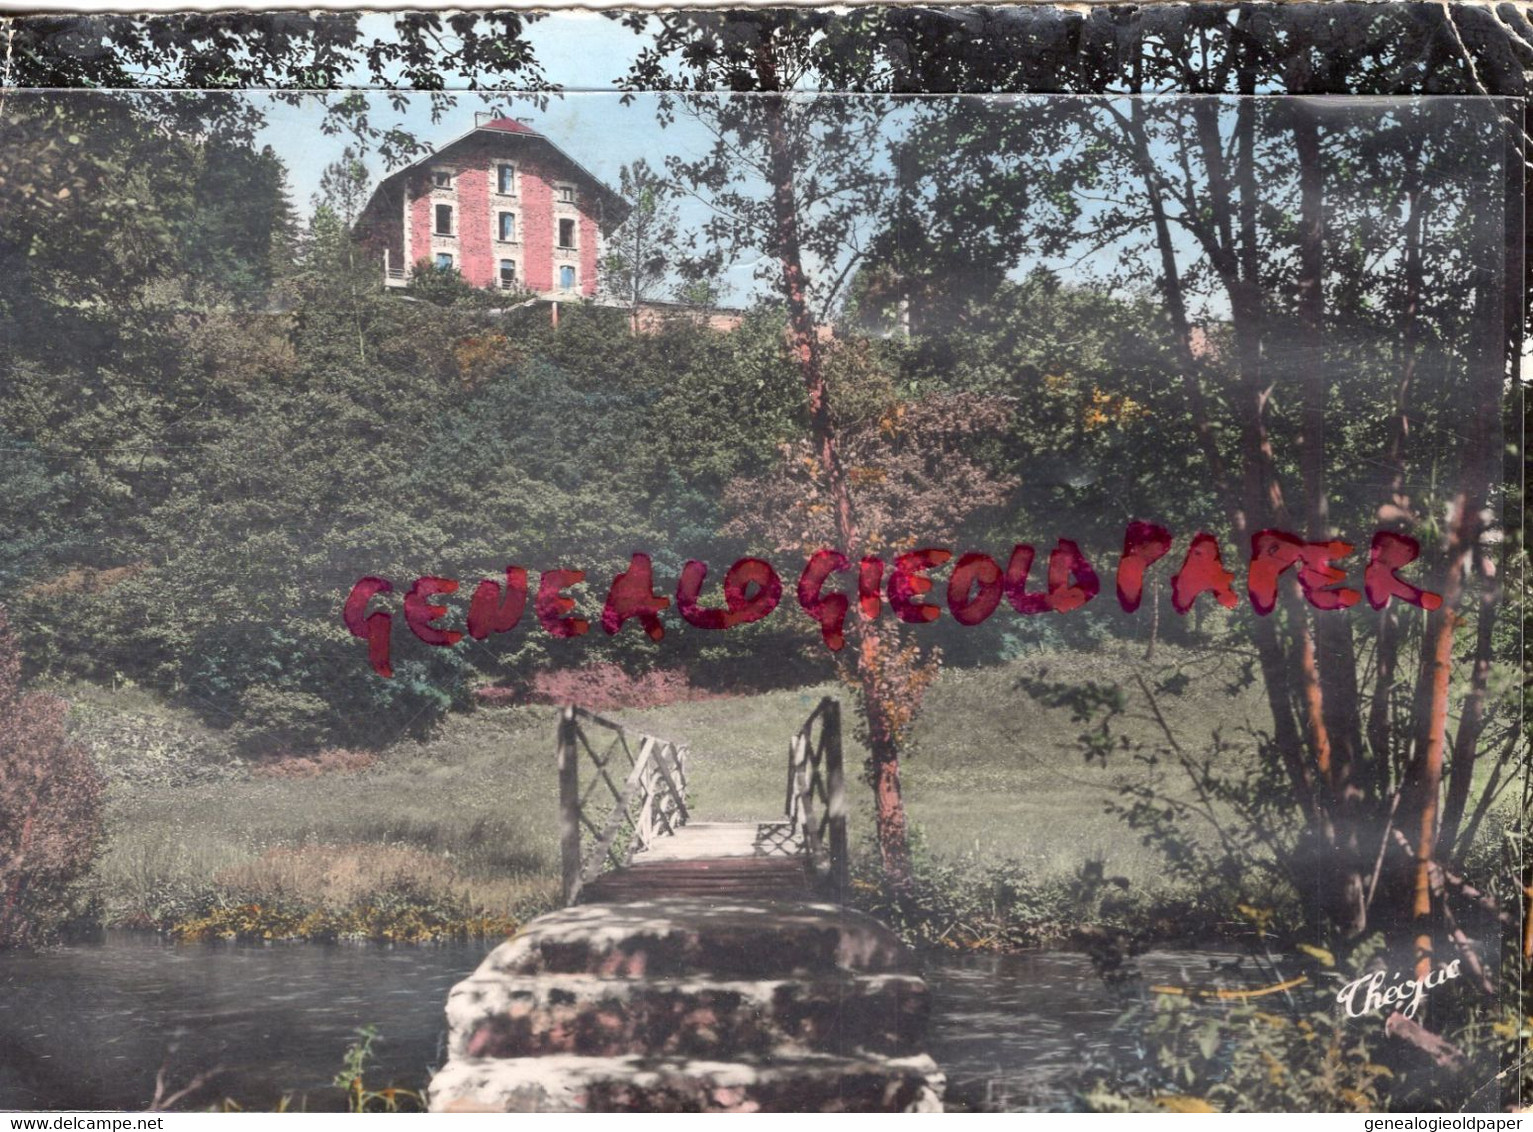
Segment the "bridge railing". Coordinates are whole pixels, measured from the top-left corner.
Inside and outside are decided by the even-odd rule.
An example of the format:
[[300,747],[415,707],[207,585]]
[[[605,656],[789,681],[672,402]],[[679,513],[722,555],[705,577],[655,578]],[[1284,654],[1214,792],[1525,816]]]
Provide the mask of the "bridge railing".
[[687,821],[686,790],[687,746],[639,731],[571,704],[560,711],[558,745],[561,822],[561,871],[565,904],[575,903],[583,886],[610,866],[625,867],[658,837],[670,835]]
[[828,696],[820,702],[790,742],[785,813],[794,835],[798,836],[822,884],[829,888],[829,895],[838,901],[845,897],[848,881],[847,809],[842,756],[840,703]]

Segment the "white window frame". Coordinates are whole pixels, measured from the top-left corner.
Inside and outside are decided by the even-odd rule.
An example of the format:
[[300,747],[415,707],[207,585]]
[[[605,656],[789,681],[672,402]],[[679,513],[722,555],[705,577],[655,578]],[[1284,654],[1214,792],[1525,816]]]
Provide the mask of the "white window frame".
[[[521,219],[518,209],[498,208],[491,211],[492,238],[495,243],[506,245],[521,245]],[[510,239],[505,238],[502,233],[501,219],[502,215],[509,215],[512,220],[512,235]]]
[[[447,166],[432,166],[430,170],[431,180],[431,187],[433,191],[447,192],[455,191],[456,187],[458,172],[455,168]],[[446,176],[446,184],[439,183],[438,178]]]
[[[578,186],[570,182],[554,182],[553,186],[554,194],[554,200],[556,204],[578,206]],[[563,194],[569,193],[567,197]]]
[[[444,202],[433,202],[432,231],[432,236],[438,238],[455,238],[458,234],[458,225],[457,208],[455,204]],[[446,231],[437,226],[440,218],[440,209],[448,209],[449,226]]]
[[[492,183],[492,191],[494,195],[511,198],[519,196],[517,189],[517,166],[515,162],[505,161],[499,161],[495,163],[495,174]],[[509,187],[505,189],[501,188],[503,170],[510,170]]]
[[[580,229],[578,216],[556,215],[555,220],[554,242],[556,251],[561,252],[573,252],[579,250]],[[560,243],[560,231],[562,222],[567,222],[571,223],[572,242],[568,244]]]

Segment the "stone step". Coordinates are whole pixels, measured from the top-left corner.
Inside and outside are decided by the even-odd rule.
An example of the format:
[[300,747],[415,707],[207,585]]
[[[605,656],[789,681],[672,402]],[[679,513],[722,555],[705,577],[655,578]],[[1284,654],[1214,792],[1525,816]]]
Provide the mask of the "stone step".
[[929,1008],[926,984],[914,975],[856,975],[838,972],[803,979],[706,982],[695,978],[655,981],[561,974],[534,976],[475,975],[453,987],[447,1006],[450,1058],[517,1058],[559,1053],[608,1058],[642,1050],[652,1054],[721,1060],[794,1052],[904,1054],[919,1053]]
[[771,979],[841,970],[866,974],[919,973],[914,957],[890,930],[867,915],[835,905],[789,900],[753,900],[748,903],[673,896],[662,901],[579,905],[537,917],[486,957],[476,975],[587,974],[621,978],[740,979]]
[[534,1058],[449,1060],[429,1085],[429,1108],[435,1112],[799,1112],[803,1111],[852,1112],[940,1111],[945,1078],[927,1055],[896,1059],[799,1056],[760,1062],[726,1062],[647,1057],[594,1058],[558,1055]]

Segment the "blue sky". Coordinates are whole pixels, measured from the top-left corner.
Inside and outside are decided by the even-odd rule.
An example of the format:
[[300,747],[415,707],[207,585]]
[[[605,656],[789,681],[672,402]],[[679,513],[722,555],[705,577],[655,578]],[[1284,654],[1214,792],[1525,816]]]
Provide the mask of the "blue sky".
[[[402,117],[392,115],[381,98],[377,103],[379,120],[395,121],[433,143],[449,141],[472,127],[474,111],[509,102],[513,116],[525,118],[605,180],[615,183],[619,167],[647,151],[629,144],[618,156],[612,131],[599,128],[601,120],[615,113],[611,95],[601,97],[598,112],[590,96],[576,92],[615,90],[615,80],[627,70],[644,41],[620,24],[591,12],[562,12],[530,25],[526,33],[548,80],[568,92],[540,112],[528,101],[502,96],[492,101],[467,90],[458,94],[459,108],[440,123],[432,123],[426,99],[414,99],[412,109]],[[272,146],[287,164],[296,207],[306,213],[324,167],[338,156],[346,141],[323,136],[318,129],[324,111],[317,97],[296,110],[275,105],[259,141]],[[652,115],[623,114],[626,130],[641,129],[650,148],[660,143]],[[390,17],[375,15],[364,18],[364,34],[386,34]],[[374,174],[386,173],[374,159]]]
[[[566,92],[539,110],[534,104],[465,92],[457,96],[457,105],[434,123],[428,97],[413,95],[403,116],[392,112],[384,95],[375,96],[374,125],[397,124],[437,148],[473,128],[475,112],[501,106],[543,134],[605,183],[616,188],[622,166],[644,157],[654,169],[663,170],[664,156],[700,157],[711,144],[711,136],[695,122],[683,116],[664,130],[657,123],[653,97],[640,96],[634,105],[622,106],[619,94],[608,92]],[[338,158],[352,138],[326,135],[319,129],[326,113],[320,97],[313,97],[294,107],[273,101],[267,112],[267,124],[258,141],[271,147],[286,164],[293,202],[301,216],[307,216],[324,168]],[[753,292],[753,263],[734,264],[723,280],[734,301],[745,301]],[[705,220],[705,211],[695,202],[682,201],[678,209],[683,226],[698,226]],[[375,154],[366,160],[374,186],[390,171]]]
[[[632,105],[623,106],[615,82],[626,73],[646,40],[617,22],[593,12],[564,11],[530,24],[526,32],[547,80],[564,91],[540,108],[528,96],[483,94],[465,90],[456,92],[456,106],[434,122],[428,97],[412,96],[404,113],[395,113],[385,95],[374,95],[370,117],[375,127],[399,125],[436,148],[472,129],[475,112],[499,106],[529,123],[605,182],[616,187],[621,167],[640,158],[663,170],[665,156],[694,157],[706,152],[713,139],[698,123],[682,115],[664,129],[657,120],[653,98],[640,95]],[[351,138],[321,132],[325,111],[323,96],[313,96],[292,107],[271,99],[259,143],[271,146],[287,167],[292,200],[301,216],[307,216],[324,167],[337,159]],[[761,292],[754,261],[732,264],[724,275],[725,301],[745,305]],[[1109,270],[1117,257],[1114,249],[1102,249],[1086,261],[1054,260],[1046,263],[1068,280],[1088,276],[1094,264]],[[683,229],[701,227],[709,213],[700,203],[683,199],[678,206]],[[387,35],[390,16],[372,15],[363,20],[363,34]],[[367,162],[374,185],[390,171],[375,154]],[[1037,264],[1018,264],[1019,275]]]
[[[547,80],[564,91],[540,109],[527,97],[458,92],[456,107],[434,123],[428,98],[412,97],[404,115],[395,114],[382,96],[375,97],[374,125],[397,124],[436,147],[461,135],[473,126],[475,112],[499,106],[532,125],[603,181],[616,188],[621,167],[643,157],[658,171],[665,155],[696,156],[706,151],[711,139],[697,124],[683,117],[664,130],[658,125],[652,99],[625,108],[616,93],[616,80],[626,72],[645,41],[621,24],[592,12],[559,12],[528,26],[527,34]],[[301,215],[308,215],[324,167],[338,158],[349,139],[321,133],[325,104],[316,96],[295,107],[272,102],[259,142],[271,146],[287,166],[293,202]],[[745,302],[754,293],[753,264],[734,265],[723,280],[731,300]],[[387,34],[389,17],[376,15],[364,19],[364,33]],[[704,218],[701,208],[682,203],[682,224],[700,224]],[[389,171],[375,155],[367,161],[375,184]]]

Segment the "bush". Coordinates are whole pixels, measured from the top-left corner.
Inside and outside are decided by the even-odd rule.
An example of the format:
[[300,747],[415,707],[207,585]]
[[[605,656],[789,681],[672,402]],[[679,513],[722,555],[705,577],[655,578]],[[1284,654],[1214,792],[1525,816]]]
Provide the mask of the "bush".
[[1205,1006],[1162,994],[1154,1002],[1135,1007],[1119,1023],[1137,1036],[1141,1060],[1137,1066],[1112,1065],[1082,1092],[1083,1103],[1091,1111],[1254,1112],[1291,1111],[1372,1112],[1384,1109],[1394,1071],[1383,1063],[1381,1028],[1356,1026],[1351,1019],[1339,1018],[1317,994],[1307,1011],[1291,1011],[1247,1005],[1228,1007]]
[[52,937],[78,912],[82,895],[78,883],[90,867],[102,834],[102,776],[83,747],[68,738],[65,722],[67,706],[57,697],[21,691],[20,680],[21,660],[3,612],[0,608],[0,947],[35,943]]
[[638,674],[630,674],[615,663],[598,663],[575,669],[562,669],[535,673],[532,680],[532,697],[535,701],[557,705],[574,703],[595,711],[667,706],[675,703],[718,698],[713,694],[693,686],[685,669],[657,668]]
[[896,886],[883,874],[871,843],[854,861],[848,903],[888,923],[910,946],[923,949],[1010,952],[1055,946],[1079,947],[1092,952],[1121,943],[1136,947],[1158,940],[1218,938],[1229,911],[1204,899],[1195,889],[1165,889],[1154,893],[1133,889],[1124,877],[1108,875],[1100,860],[1087,860],[1071,875],[1044,874],[1016,860],[989,860],[967,856],[946,858],[930,852],[920,827],[912,827],[912,872],[908,885]]
[[1248,1111],[1439,1112],[1492,1111],[1522,1104],[1518,1072],[1526,1072],[1521,1045],[1531,1033],[1527,1013],[1520,1013],[1511,987],[1526,984],[1525,970],[1511,938],[1507,938],[1498,994],[1486,996],[1466,979],[1449,980],[1430,993],[1413,1032],[1386,1024],[1387,1010],[1355,1017],[1338,1010],[1336,991],[1361,975],[1404,967],[1404,956],[1389,953],[1381,932],[1355,943],[1350,956],[1339,963],[1328,950],[1311,947],[1275,955],[1264,946],[1245,970],[1259,970],[1264,987],[1143,987],[1133,967],[1120,968],[1110,981],[1131,1003],[1114,1027],[1128,1038],[1116,1051],[1095,1055],[1080,1070],[1075,1089],[1082,1106],[1095,1111]]

